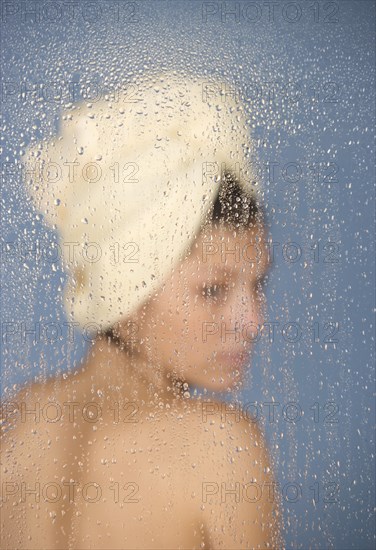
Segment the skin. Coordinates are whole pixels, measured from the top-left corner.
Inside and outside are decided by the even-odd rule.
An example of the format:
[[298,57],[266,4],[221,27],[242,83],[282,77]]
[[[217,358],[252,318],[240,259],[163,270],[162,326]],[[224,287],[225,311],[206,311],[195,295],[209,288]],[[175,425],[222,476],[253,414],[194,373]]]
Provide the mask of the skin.
[[[137,549],[203,548],[208,549],[281,548],[279,502],[272,490],[274,480],[265,440],[260,427],[238,409],[238,414],[224,414],[223,403],[210,395],[214,392],[240,389],[252,349],[249,336],[236,339],[232,332],[221,338],[221,322],[229,332],[237,321],[242,328],[249,323],[262,324],[265,301],[259,282],[269,269],[266,252],[253,265],[228,253],[225,259],[220,253],[223,242],[230,249],[245,247],[259,238],[261,251],[265,236],[261,228],[235,233],[233,228],[208,226],[197,238],[189,255],[166,279],[153,298],[141,305],[132,318],[131,332],[128,318],[115,326],[121,342],[120,347],[100,336],[95,340],[82,367],[72,373],[27,386],[14,398],[16,413],[7,416],[8,430],[3,434],[1,447],[3,495],[1,548],[54,549]],[[21,492],[22,481],[28,489],[40,484],[40,500]],[[192,385],[207,389],[207,397],[198,399],[192,398]],[[29,410],[40,407],[43,412],[39,416],[21,415],[21,403]],[[227,359],[219,353],[246,352],[241,360]],[[46,404],[53,401],[64,411],[54,423],[57,408],[46,409]],[[207,255],[208,243],[218,245],[219,252]],[[203,327],[210,331],[204,339]],[[258,483],[258,499],[254,482]],[[237,488],[238,499],[232,492]]]
[[[241,235],[223,226],[215,230],[209,225],[193,245],[189,258],[176,269],[162,286],[154,298],[141,307],[131,324],[121,323],[116,332],[131,348],[133,352],[131,363],[136,365],[137,371],[161,389],[166,386],[166,374],[176,375],[182,381],[216,391],[226,391],[241,387],[245,361],[252,348],[252,325],[261,325],[263,321],[264,297],[261,281],[269,267],[266,253],[261,254],[260,261],[251,266],[247,259],[255,256],[254,249],[249,244],[257,244],[257,236],[262,243],[263,234],[250,230]],[[237,363],[223,361],[222,353],[245,353],[244,361]],[[236,322],[239,334],[237,338],[230,331],[234,330]],[[238,257],[230,253],[237,246],[239,250]],[[227,253],[222,255],[222,246]],[[148,368],[153,363],[153,369]]]

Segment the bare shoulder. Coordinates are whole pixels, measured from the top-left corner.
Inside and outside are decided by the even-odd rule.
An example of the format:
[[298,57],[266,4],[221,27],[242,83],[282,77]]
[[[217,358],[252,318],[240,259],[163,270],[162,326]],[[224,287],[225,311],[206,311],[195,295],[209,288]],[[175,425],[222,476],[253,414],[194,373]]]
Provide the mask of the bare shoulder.
[[31,427],[33,423],[36,428],[41,428],[45,423],[51,426],[60,419],[63,415],[58,413],[64,408],[64,403],[73,397],[82,396],[84,384],[82,382],[83,378],[79,370],[68,373],[61,373],[50,377],[45,380],[34,381],[24,385],[15,395],[3,398],[1,406],[1,418],[2,434],[10,434],[14,430],[21,430],[26,427]]
[[[194,421],[188,422],[197,442],[204,445],[222,458],[224,450],[229,452],[228,457],[230,459],[232,455],[238,459],[242,456],[247,456],[266,463],[269,459],[267,444],[265,435],[259,423],[251,419],[243,410],[241,404],[228,403],[216,400],[191,403],[189,419]],[[229,461],[233,464],[234,460]]]
[[[75,426],[67,420],[67,416],[62,414],[61,405],[70,393],[71,380],[57,376],[45,381],[33,382],[26,385],[15,394],[2,402],[2,432],[0,444],[0,457],[2,486],[0,511],[2,520],[0,544],[1,548],[53,548],[56,537],[64,537],[65,527],[61,530],[59,525],[55,530],[51,518],[60,518],[61,522],[66,521],[58,509],[60,500],[50,499],[50,493],[45,493],[48,487],[64,487],[60,483],[64,475],[68,479],[75,479],[75,458],[78,454],[72,446]],[[63,548],[66,542],[62,539],[59,543]]]
[[6,457],[15,451],[18,463],[42,456],[45,446],[55,447],[59,446],[54,435],[59,431],[62,436],[64,432],[64,417],[63,403],[70,394],[72,383],[71,377],[66,378],[62,375],[49,378],[45,381],[39,381],[28,383],[13,396],[3,399],[1,405],[1,424],[0,445],[2,461],[7,461]]
[[1,527],[1,548],[27,547],[25,530],[20,530],[19,526],[26,516],[27,506],[25,495],[26,488],[35,487],[38,469],[44,470],[47,464],[45,450],[41,440],[40,429],[38,425],[38,407],[44,402],[47,388],[44,384],[35,382],[27,384],[14,395],[1,401],[1,426],[0,457],[2,485],[1,490],[1,503],[0,507],[2,520]]
[[199,447],[197,454],[198,458],[197,473],[190,481],[199,497],[196,510],[199,518],[205,526],[210,547],[231,549],[250,548],[281,548],[279,501],[266,438],[260,425],[226,403],[212,401],[202,405],[201,428],[196,430],[194,446]]
[[2,400],[1,407],[1,429],[2,441],[7,441],[20,434],[27,426],[30,427],[37,424],[39,419],[39,412],[45,401],[48,392],[47,385],[41,382],[33,382],[25,385],[14,395],[10,397],[6,397]]
[[[176,434],[189,439],[192,449],[204,448],[207,452],[201,457],[211,459],[217,455],[221,460],[226,452],[229,459],[233,451],[235,457],[249,455],[258,459],[269,460],[265,435],[259,423],[254,421],[241,410],[241,405],[230,404],[216,399],[209,400],[188,400],[179,406],[172,407],[167,414],[162,408],[159,412],[155,407],[153,416],[162,424],[164,430],[171,428]],[[180,431],[175,429],[180,426]]]
[[235,407],[218,400],[212,400],[208,402],[196,403],[190,405],[189,413],[184,414],[184,432],[189,443],[189,452],[190,458],[195,467],[192,473],[192,483],[202,492],[204,482],[208,485],[213,482],[215,487],[219,487],[223,484],[236,487],[242,486],[247,495],[252,494],[263,495],[267,507],[266,500],[276,500],[274,493],[276,487],[271,457],[266,438],[262,428],[259,423],[253,420],[249,416],[241,414],[241,406]]

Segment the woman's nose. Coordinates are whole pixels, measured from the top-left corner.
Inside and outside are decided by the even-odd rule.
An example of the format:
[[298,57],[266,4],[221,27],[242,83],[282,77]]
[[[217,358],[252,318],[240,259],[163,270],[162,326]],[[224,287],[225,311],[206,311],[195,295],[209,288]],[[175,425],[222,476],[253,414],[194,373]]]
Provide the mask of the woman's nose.
[[236,293],[235,291],[229,307],[229,316],[227,317],[230,323],[239,323],[243,326],[248,324],[259,325],[263,322],[263,315],[261,310],[260,303],[255,293],[245,289],[239,289]]

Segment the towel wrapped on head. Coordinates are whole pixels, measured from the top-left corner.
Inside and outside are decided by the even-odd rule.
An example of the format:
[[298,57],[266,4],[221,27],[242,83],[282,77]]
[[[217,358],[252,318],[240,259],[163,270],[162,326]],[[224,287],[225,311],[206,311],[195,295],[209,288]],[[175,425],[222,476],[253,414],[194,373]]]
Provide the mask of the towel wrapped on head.
[[62,114],[60,136],[29,146],[22,159],[25,165],[27,190],[36,209],[43,214],[47,223],[58,230],[62,247],[64,266],[69,272],[64,298],[68,318],[87,330],[105,330],[123,318],[128,318],[161,284],[171,270],[183,259],[195,236],[201,228],[216,197],[224,170],[240,174],[239,182],[249,194],[257,193],[248,166],[253,144],[250,138],[244,108],[234,95],[221,95],[224,84],[210,78],[168,72],[140,77],[135,98],[121,93],[115,102],[104,99],[92,104],[79,103]]

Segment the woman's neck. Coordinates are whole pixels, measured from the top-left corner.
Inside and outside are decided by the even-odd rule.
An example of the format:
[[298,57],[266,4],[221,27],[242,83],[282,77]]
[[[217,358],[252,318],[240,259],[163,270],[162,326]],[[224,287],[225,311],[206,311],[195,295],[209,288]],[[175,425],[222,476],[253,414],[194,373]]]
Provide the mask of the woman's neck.
[[105,394],[109,394],[114,398],[131,400],[146,404],[159,403],[171,404],[184,401],[185,386],[183,381],[173,377],[162,365],[153,364],[140,354],[131,354],[114,343],[103,338],[96,340],[89,350],[86,361],[81,370],[82,374],[91,386],[95,393],[99,391]]

